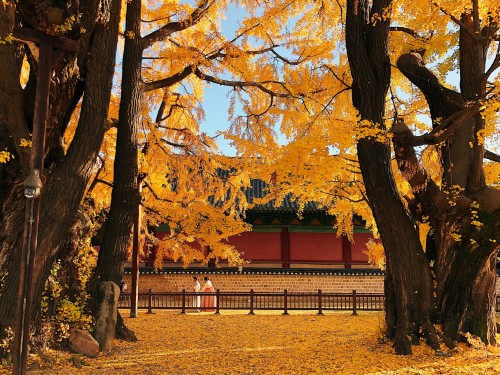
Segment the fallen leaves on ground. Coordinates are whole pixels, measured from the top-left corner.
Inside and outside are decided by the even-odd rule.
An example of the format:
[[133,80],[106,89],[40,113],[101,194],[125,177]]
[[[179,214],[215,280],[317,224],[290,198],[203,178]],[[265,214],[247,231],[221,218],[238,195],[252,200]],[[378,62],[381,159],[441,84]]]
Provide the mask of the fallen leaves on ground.
[[[471,348],[463,344],[449,357],[437,357],[427,345],[413,346],[413,356],[396,356],[390,344],[379,340],[383,325],[383,312],[364,313],[354,317],[348,313],[331,313],[321,316],[293,313],[287,317],[277,313],[252,315],[224,312],[220,315],[205,313],[181,315],[177,312],[157,311],[154,315],[141,312],[137,318],[125,318],[126,324],[137,334],[139,341],[135,343],[116,340],[114,350],[110,355],[83,359],[81,368],[75,367],[74,354],[57,352],[52,354],[56,357],[52,368],[32,369],[28,374],[137,374],[202,375],[269,374],[275,375],[328,374],[369,374],[374,375],[407,374],[500,374],[500,348]],[[127,311],[121,311],[126,317]]]

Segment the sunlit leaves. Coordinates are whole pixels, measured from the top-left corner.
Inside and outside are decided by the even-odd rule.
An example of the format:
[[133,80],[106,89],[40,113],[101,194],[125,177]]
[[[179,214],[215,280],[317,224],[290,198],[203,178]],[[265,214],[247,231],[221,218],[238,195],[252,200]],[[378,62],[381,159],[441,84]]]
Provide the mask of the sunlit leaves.
[[[249,316],[246,311],[221,311],[221,315],[215,317],[212,313],[182,314],[172,311],[156,310],[154,315],[140,310],[137,318],[130,319],[123,313],[126,324],[138,335],[139,340],[133,343],[115,340],[116,350],[106,356],[85,359],[88,365],[78,369],[71,364],[70,353],[48,352],[44,356],[56,358],[51,368],[41,371],[80,374],[86,374],[98,371],[105,373],[136,374],[161,371],[174,374],[238,375],[243,374],[324,374],[333,373],[342,375],[353,374],[391,375],[472,374],[494,374],[500,370],[498,348],[486,348],[474,337],[468,335],[469,343],[461,343],[450,358],[436,357],[434,352],[426,345],[415,346],[413,356],[394,355],[391,342],[379,340],[386,326],[381,312],[362,312],[358,317],[345,312],[327,313],[323,316],[315,316],[310,313],[291,312],[290,316],[281,316],[281,311],[271,312]],[[165,339],[166,332],[175,339]],[[191,281],[190,277],[186,277],[186,286]],[[212,278],[216,288],[218,279]]]
[[[235,3],[228,0],[217,0],[210,3],[196,24],[154,42],[144,52],[142,77],[146,87],[139,138],[139,170],[145,174],[142,203],[150,228],[158,224],[167,224],[174,230],[158,245],[164,254],[186,262],[207,260],[207,248],[218,257],[237,260],[238,255],[223,243],[225,238],[249,229],[238,216],[247,208],[241,189],[248,185],[250,178],[259,178],[270,182],[268,199],[275,199],[278,205],[286,195],[296,200],[301,208],[310,201],[337,217],[337,232],[351,236],[353,217],[361,217],[372,231],[376,230],[365,196],[355,151],[357,140],[364,138],[388,143],[392,137],[388,130],[395,115],[402,116],[415,133],[428,132],[431,127],[427,102],[422,94],[397,69],[393,68],[390,94],[387,99],[385,124],[362,123],[351,103],[351,78],[344,44],[345,2],[332,3],[283,0],[268,2],[248,0]],[[392,66],[403,52],[419,51],[438,77],[445,79],[458,67],[456,20],[470,2],[445,0],[397,0],[393,2],[389,48]],[[237,149],[237,159],[219,157],[214,139],[207,136],[202,127],[204,118],[203,98],[208,84],[228,85],[230,108],[220,108],[230,118],[231,126],[226,132],[222,125],[220,133]],[[164,2],[143,1],[141,38],[172,22],[187,22],[197,3],[173,0]],[[115,129],[108,131],[95,168],[97,178],[91,192],[102,209],[108,206],[113,178],[111,165],[114,153]],[[498,102],[490,99],[484,109],[485,127],[477,136],[488,145],[498,143]],[[440,157],[434,146],[419,154],[431,178],[439,184],[443,172]],[[410,186],[393,165],[401,196],[411,199],[413,195]],[[498,183],[498,163],[488,163],[485,168],[488,183]],[[499,13],[492,2],[482,1],[480,10],[494,19]],[[239,17],[229,32],[222,26],[236,8]],[[117,118],[116,105],[111,104],[110,119]],[[489,95],[497,95],[498,87],[492,82]],[[228,178],[217,176],[220,170],[231,171]],[[382,19],[389,15],[386,11],[375,18]]]

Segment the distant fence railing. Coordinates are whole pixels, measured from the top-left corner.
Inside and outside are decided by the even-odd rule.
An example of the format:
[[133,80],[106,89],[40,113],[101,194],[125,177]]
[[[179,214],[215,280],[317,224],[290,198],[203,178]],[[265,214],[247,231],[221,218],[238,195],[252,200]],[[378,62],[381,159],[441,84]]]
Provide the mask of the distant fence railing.
[[[357,293],[355,289],[350,293],[334,293],[318,291],[314,292],[289,292],[285,290],[281,292],[256,292],[252,290],[248,292],[222,292],[218,290],[213,293],[200,293],[183,291],[179,292],[154,292],[151,288],[148,293],[139,293],[137,309],[147,309],[150,314],[154,309],[181,310],[181,313],[199,310],[211,310],[218,314],[223,310],[249,310],[249,314],[253,314],[255,310],[283,310],[283,314],[287,315],[290,310],[316,310],[320,315],[325,311],[332,311],[336,310],[351,311],[355,315],[358,310],[371,311],[379,311],[384,309],[384,293]],[[119,308],[131,308],[131,293],[120,293]],[[213,306],[208,307],[196,302],[203,298],[207,298],[213,301]]]

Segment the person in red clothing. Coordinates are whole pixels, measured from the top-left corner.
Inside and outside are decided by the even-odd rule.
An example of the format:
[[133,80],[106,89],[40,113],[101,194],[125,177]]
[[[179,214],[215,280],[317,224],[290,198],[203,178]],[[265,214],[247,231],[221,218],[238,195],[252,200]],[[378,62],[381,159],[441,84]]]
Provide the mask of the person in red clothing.
[[208,277],[204,277],[204,283],[202,289],[201,288],[202,293],[209,293],[213,295],[203,295],[201,301],[201,311],[207,311],[205,312],[214,311],[214,307],[216,306],[216,297],[211,293],[215,293],[215,290],[212,284],[212,283]]

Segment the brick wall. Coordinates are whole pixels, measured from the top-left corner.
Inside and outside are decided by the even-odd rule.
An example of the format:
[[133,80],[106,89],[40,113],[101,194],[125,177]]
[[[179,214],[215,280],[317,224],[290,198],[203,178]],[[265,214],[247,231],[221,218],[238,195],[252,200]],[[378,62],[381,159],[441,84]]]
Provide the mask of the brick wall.
[[[321,290],[327,292],[351,292],[354,288],[359,292],[383,293],[383,275],[366,275],[308,274],[303,275],[297,274],[226,274],[219,273],[206,275],[211,279],[214,288],[224,291],[248,291],[252,289],[256,291],[278,292],[286,289],[291,292],[301,292]],[[157,292],[191,290],[194,273],[184,273],[178,274],[172,273],[154,274],[141,274],[139,278],[139,292],[147,292],[150,288]],[[129,286],[131,285],[131,275],[125,275],[124,279]],[[197,274],[201,284],[206,274]]]
[[[383,293],[383,274],[348,274],[332,273],[314,274],[258,273],[201,273],[197,274],[192,271],[179,273],[141,273],[139,280],[139,293],[146,293],[150,288],[156,292],[179,291],[183,290],[192,291],[192,277],[197,276],[202,284],[204,275],[210,277],[214,287],[223,291],[247,291],[251,289],[255,291],[270,292],[282,291],[286,289],[291,292],[299,292],[316,291],[320,289],[325,292],[351,292],[354,288],[357,292],[376,293]],[[127,274],[123,277],[130,290],[131,282],[131,274]],[[497,291],[500,295],[500,278],[497,278]]]

